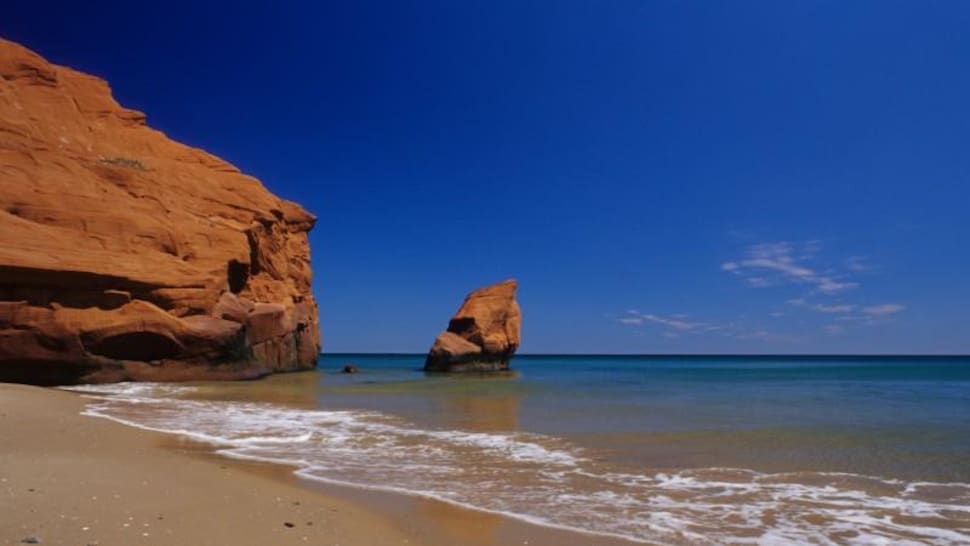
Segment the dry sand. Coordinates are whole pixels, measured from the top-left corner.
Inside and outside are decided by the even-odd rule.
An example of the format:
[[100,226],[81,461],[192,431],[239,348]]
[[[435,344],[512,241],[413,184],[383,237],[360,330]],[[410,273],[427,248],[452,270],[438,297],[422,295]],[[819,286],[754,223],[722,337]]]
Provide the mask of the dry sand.
[[0,545],[19,545],[37,539],[41,544],[90,545],[321,545],[362,546],[416,544],[414,538],[382,518],[352,504],[223,461],[213,458],[188,457],[164,446],[166,436],[80,415],[85,400],[74,393],[24,386],[4,384],[0,386]]

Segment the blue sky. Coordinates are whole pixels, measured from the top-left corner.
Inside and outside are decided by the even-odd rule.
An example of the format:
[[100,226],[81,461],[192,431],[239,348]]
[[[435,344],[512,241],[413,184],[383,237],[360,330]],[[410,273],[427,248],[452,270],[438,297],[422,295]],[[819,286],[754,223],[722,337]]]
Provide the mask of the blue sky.
[[363,1],[250,4],[167,3],[158,9],[122,3],[6,6],[0,32],[54,60],[107,78],[122,104],[148,112],[149,123],[175,138],[222,156],[320,216],[312,240],[316,289],[328,351],[425,351],[469,289],[509,277],[519,278],[524,318],[524,352],[970,353],[970,216],[970,32],[970,4],[963,2],[781,2],[505,1]]

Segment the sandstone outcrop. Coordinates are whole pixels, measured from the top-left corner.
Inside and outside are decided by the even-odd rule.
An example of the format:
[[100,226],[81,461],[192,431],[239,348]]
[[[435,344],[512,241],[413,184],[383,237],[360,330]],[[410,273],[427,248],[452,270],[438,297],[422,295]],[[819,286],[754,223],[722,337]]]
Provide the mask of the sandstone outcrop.
[[314,367],[320,349],[317,309],[312,295],[308,235],[316,218],[296,204],[273,196],[259,181],[209,153],[178,143],[146,125],[146,115],[118,105],[105,81],[49,62],[20,45],[0,39],[0,381],[54,384],[134,380],[236,379]]
[[469,294],[450,321],[447,329],[438,336],[428,354],[424,370],[429,371],[485,371],[508,370],[511,357],[520,344],[521,328],[521,312],[515,296],[517,287],[516,280],[508,280],[476,290]]

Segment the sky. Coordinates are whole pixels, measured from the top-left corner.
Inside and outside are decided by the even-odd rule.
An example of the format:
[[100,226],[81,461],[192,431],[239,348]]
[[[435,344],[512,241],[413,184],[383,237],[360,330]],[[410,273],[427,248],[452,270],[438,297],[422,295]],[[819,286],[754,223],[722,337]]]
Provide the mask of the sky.
[[149,124],[178,140],[209,150],[262,180],[271,191],[305,206],[320,218],[311,236],[315,291],[320,307],[325,352],[425,352],[469,290],[510,277],[519,279],[525,353],[970,353],[970,31],[970,3],[959,1],[582,1],[578,0],[356,1],[351,2],[195,3],[17,3],[4,7],[0,32],[50,59],[108,79],[120,103],[147,112]]

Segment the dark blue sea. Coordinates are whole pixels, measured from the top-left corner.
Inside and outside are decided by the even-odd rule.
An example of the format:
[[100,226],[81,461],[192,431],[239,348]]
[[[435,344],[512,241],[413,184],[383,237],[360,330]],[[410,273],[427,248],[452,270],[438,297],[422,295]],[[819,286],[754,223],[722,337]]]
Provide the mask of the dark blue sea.
[[[511,373],[475,375],[429,375],[422,372],[423,355],[324,355],[317,372],[290,374],[247,383],[131,384],[85,388],[94,398],[87,413],[209,442],[227,456],[289,464],[306,479],[422,496],[540,524],[656,544],[970,544],[970,357],[516,356]],[[357,365],[361,373],[349,375],[337,373],[347,362]]]

